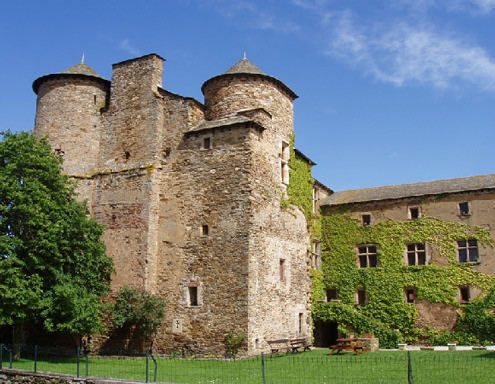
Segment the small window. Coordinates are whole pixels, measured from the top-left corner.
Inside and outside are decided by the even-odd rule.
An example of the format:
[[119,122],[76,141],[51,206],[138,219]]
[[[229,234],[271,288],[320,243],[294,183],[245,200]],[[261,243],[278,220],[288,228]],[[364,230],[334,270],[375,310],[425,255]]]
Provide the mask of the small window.
[[284,141],[282,141],[281,146],[280,160],[281,168],[281,179],[282,183],[287,184],[289,183],[289,168],[288,163],[290,155],[290,148],[288,143]]
[[93,97],[94,105],[96,105],[97,101],[97,96],[96,95],[92,95],[95,97]]
[[303,327],[303,313],[299,313],[298,316],[298,332],[301,333],[302,333]]
[[189,287],[188,288],[189,302],[189,306],[198,306],[198,287],[196,286],[191,286]]
[[333,301],[338,300],[338,290],[335,288],[328,288],[330,289],[326,289],[326,301],[329,302]]
[[468,202],[461,202],[458,204],[459,210],[459,215],[464,216],[469,215],[471,214],[469,204]]
[[377,249],[376,245],[364,245],[358,247],[358,262],[360,268],[364,268],[368,267],[373,268],[377,267],[378,264]]
[[411,287],[404,289],[406,303],[413,304],[416,302],[416,289]]
[[478,262],[478,257],[479,259],[477,240],[472,239],[468,240],[457,241],[457,245],[458,259],[460,263],[474,262]]
[[469,286],[463,286],[459,287],[459,298],[461,303],[469,303],[470,301],[470,291]]
[[202,148],[205,149],[211,149],[211,138],[209,137],[203,139]]
[[419,219],[421,216],[421,212],[419,207],[410,207],[409,210],[409,219],[413,220],[415,219]]
[[425,265],[426,263],[426,249],[425,244],[421,243],[417,243],[419,244],[409,244],[408,243],[406,252],[407,256],[407,263],[409,266],[418,265]]
[[356,297],[355,297],[357,306],[358,305],[366,305],[368,301],[366,291],[362,288],[358,288],[356,291]]
[[363,226],[367,226],[371,225],[371,215],[369,214],[362,214],[361,217]]
[[285,281],[285,261],[284,259],[280,259],[279,262],[279,273],[280,281]]
[[201,230],[201,236],[205,237],[209,236],[209,229],[208,225],[202,225]]

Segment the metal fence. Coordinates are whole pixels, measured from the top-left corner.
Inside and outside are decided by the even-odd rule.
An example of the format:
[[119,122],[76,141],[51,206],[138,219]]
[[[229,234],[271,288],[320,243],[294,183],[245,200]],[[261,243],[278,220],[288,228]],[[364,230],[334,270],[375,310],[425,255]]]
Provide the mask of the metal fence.
[[460,383],[495,382],[495,352],[487,351],[438,352],[432,351],[381,351],[357,356],[351,353],[330,356],[328,350],[273,355],[239,359],[232,359],[192,356],[187,358],[157,357],[148,352],[139,356],[97,356],[89,355],[80,350],[67,350],[37,347],[22,347],[21,357],[17,362],[13,358],[13,349],[6,345],[0,345],[0,368],[10,368],[29,371],[59,373],[82,377],[95,377],[134,380],[138,381],[185,384],[190,383],[254,383],[259,384],[292,383],[317,384],[364,383]]

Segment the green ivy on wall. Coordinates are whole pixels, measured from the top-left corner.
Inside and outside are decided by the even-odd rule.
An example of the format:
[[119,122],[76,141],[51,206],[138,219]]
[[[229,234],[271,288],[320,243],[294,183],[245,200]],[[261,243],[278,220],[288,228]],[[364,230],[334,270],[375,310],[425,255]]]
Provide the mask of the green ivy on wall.
[[[415,287],[417,300],[460,306],[457,299],[459,285],[470,285],[488,292],[495,287],[495,278],[473,270],[471,264],[459,264],[456,259],[456,240],[477,239],[478,243],[487,246],[492,246],[492,241],[487,230],[465,224],[448,222],[431,217],[405,221],[385,221],[369,226],[362,226],[358,220],[345,213],[320,217],[322,244],[324,251],[322,255],[323,269],[321,273],[313,273],[313,321],[330,321],[339,324],[339,328],[344,334],[349,327],[359,333],[373,333],[380,338],[380,344],[385,347],[396,347],[398,342],[411,342],[421,338],[428,338],[427,332],[416,325],[417,313],[415,305],[405,303],[404,288]],[[407,266],[404,257],[404,252],[408,243],[426,243],[433,247],[445,262],[441,265],[433,263],[420,266]],[[375,268],[358,268],[356,246],[360,244],[377,244],[379,265]],[[361,306],[355,306],[355,293],[357,287],[366,289],[368,304]],[[323,302],[325,288],[336,288],[338,292],[340,302]],[[469,323],[473,321],[473,315],[469,318],[467,309],[466,314],[460,317]],[[463,307],[469,308],[471,304]]]

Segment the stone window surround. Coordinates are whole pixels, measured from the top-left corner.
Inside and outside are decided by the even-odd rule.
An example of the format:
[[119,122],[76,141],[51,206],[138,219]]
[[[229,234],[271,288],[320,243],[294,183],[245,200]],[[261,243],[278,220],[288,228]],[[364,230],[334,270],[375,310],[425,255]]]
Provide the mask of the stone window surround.
[[419,206],[409,206],[408,209],[408,218],[409,220],[413,220],[418,219],[422,217],[421,207]]
[[207,224],[203,224],[200,228],[200,237],[208,237],[210,233],[210,230],[208,225]]
[[208,137],[204,137],[201,142],[201,150],[211,150],[212,148],[212,140],[211,136],[206,136]]
[[[186,297],[185,307],[190,308],[197,308],[202,307],[203,303],[202,300],[201,283],[199,282],[189,282],[184,284],[185,292],[185,299]],[[191,300],[192,299],[190,295],[193,288],[195,288],[196,294],[196,305],[192,305]]]
[[286,185],[290,184],[289,183],[289,168],[288,163],[290,156],[290,146],[288,142],[282,139],[281,144],[281,150],[279,154],[280,160],[280,174],[281,182]]

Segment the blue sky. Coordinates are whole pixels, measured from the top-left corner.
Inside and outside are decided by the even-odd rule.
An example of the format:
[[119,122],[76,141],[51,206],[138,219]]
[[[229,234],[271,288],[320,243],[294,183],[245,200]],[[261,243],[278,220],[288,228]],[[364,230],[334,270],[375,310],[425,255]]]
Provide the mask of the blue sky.
[[207,79],[224,72],[242,58],[244,54],[264,72],[281,80],[301,97],[295,101],[296,147],[317,163],[313,170],[314,176],[334,190],[342,190],[494,173],[495,111],[495,0],[200,0],[127,0],[85,1],[18,0],[0,2],[0,130],[30,130],[34,123],[36,97],[31,88],[33,80],[45,74],[59,72],[80,62],[83,52],[87,63],[103,77],[110,79],[112,63],[154,52],[165,58],[164,89],[202,101],[201,86]]

